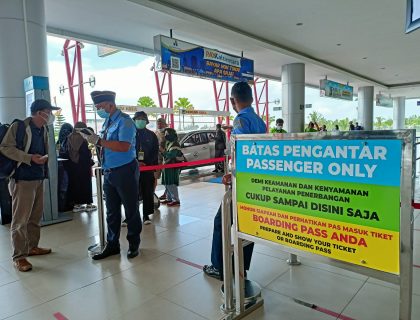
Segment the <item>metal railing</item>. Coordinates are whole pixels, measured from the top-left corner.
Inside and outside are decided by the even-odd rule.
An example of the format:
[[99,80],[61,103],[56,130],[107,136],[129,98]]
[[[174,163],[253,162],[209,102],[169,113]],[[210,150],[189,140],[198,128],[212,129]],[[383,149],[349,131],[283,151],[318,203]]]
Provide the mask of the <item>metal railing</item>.
[[105,222],[104,215],[103,194],[102,167],[98,167],[94,169],[96,179],[97,195],[97,210],[98,214],[99,234],[99,243],[93,245],[88,248],[88,253],[92,256],[96,254],[101,253],[105,246]]

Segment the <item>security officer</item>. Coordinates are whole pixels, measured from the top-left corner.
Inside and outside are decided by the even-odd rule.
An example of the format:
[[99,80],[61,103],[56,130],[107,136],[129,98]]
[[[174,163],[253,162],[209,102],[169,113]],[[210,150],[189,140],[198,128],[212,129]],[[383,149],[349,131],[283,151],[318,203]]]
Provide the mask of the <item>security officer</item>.
[[[136,149],[137,159],[141,166],[150,166],[158,164],[159,144],[156,134],[152,131],[146,128],[147,124],[149,124],[148,115],[143,111],[136,112],[133,119],[137,128],[136,143]],[[152,224],[149,215],[154,214],[154,190],[155,180],[154,171],[143,171],[140,176],[139,185],[139,190],[140,196],[143,202],[143,223],[146,225]]]
[[[232,134],[258,134],[266,133],[266,125],[260,117],[255,112],[251,105],[253,101],[252,92],[251,88],[247,82],[239,82],[234,84],[231,90],[231,96],[230,101],[237,115],[234,120]],[[223,281],[223,262],[222,239],[221,205],[214,219],[213,239],[212,242],[211,259],[212,265],[205,265],[203,268],[204,273],[209,276]],[[249,270],[254,244],[252,243],[244,248],[244,269]],[[231,185],[231,175],[229,174],[223,177],[223,183],[227,185]]]
[[115,93],[110,91],[93,91],[91,96],[96,108],[98,116],[105,119],[102,129],[100,137],[95,134],[85,136],[88,141],[100,147],[101,151],[102,167],[104,170],[104,182],[103,187],[106,199],[107,215],[107,242],[106,246],[102,252],[92,257],[95,260],[100,260],[120,253],[120,244],[119,244],[121,221],[121,204],[124,206],[127,223],[127,239],[129,243],[128,258],[134,258],[139,254],[140,236],[142,226],[139,212],[138,199],[139,173],[138,163],[136,159],[136,128],[132,119],[126,114],[117,109],[115,102]]

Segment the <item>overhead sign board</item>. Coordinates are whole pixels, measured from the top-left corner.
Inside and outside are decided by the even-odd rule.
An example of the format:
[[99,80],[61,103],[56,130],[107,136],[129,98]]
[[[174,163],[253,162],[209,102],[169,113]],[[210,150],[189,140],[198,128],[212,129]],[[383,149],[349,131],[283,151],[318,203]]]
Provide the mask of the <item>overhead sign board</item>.
[[155,64],[155,70],[165,70],[180,74],[210,79],[236,82],[241,81],[253,82],[254,77],[254,64],[253,60],[229,54],[213,49],[207,48],[176,39],[160,35],[154,36]]
[[411,32],[420,27],[420,0],[407,0],[406,21],[406,33],[407,33]]
[[395,274],[400,273],[400,215],[402,140],[397,139],[383,140],[348,138],[342,136],[319,140],[312,136],[300,134],[298,140],[276,140],[279,138],[255,135],[251,137],[236,137],[235,150],[235,180],[238,226],[240,232],[285,246],[372,269]]
[[332,81],[325,79],[321,79],[320,82],[320,96],[340,99],[352,101],[353,99],[353,87],[351,86]]
[[376,106],[380,106],[383,107],[392,108],[393,106],[393,100],[390,96],[386,96],[382,94],[377,94],[376,97]]

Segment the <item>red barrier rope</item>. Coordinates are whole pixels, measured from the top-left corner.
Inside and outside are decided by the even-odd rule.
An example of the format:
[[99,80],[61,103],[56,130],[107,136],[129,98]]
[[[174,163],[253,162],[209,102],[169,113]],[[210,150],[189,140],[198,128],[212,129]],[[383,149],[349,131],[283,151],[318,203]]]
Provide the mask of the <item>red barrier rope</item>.
[[225,161],[225,157],[220,157],[218,158],[214,158],[210,159],[193,161],[176,163],[172,164],[161,165],[145,166],[139,166],[141,172],[142,171],[148,171],[165,169],[174,168],[191,167],[206,164],[210,164],[214,163],[223,162]]

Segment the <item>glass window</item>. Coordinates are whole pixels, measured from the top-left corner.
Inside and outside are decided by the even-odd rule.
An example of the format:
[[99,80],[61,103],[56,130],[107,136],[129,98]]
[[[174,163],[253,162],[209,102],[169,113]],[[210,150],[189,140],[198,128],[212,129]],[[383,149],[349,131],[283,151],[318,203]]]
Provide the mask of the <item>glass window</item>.
[[216,133],[214,132],[209,132],[207,133],[209,142],[211,142],[215,141],[215,139]]
[[201,144],[204,144],[208,143],[208,139],[209,140],[207,136],[207,133],[205,132],[201,133],[200,134],[200,140]]

